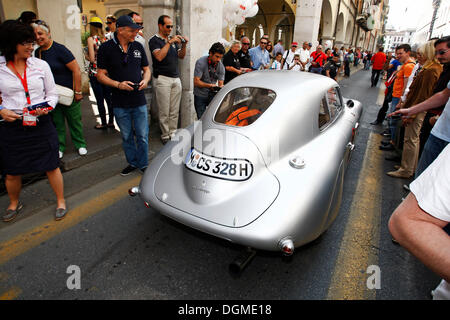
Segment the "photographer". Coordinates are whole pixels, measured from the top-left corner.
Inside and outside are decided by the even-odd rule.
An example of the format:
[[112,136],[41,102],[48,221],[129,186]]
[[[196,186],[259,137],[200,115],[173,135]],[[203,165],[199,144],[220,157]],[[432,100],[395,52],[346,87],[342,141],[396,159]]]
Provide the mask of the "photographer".
[[116,120],[121,132],[126,159],[129,165],[121,171],[121,175],[125,176],[138,168],[143,172],[148,165],[148,118],[147,103],[143,90],[147,87],[151,74],[145,50],[140,43],[133,41],[141,27],[133,22],[132,18],[128,16],[121,16],[116,21],[117,30],[114,34],[112,39],[101,45],[98,51],[97,62],[97,78],[100,83],[113,87],[111,100]]
[[195,65],[194,76],[194,103],[198,119],[200,119],[209,104],[216,93],[218,88],[223,87],[225,76],[225,68],[221,61],[225,51],[224,46],[218,42],[213,44],[209,51],[209,56],[205,56],[198,59]]
[[332,59],[326,63],[323,69],[322,74],[333,79],[333,80],[337,81],[337,77],[338,71],[341,67],[341,64],[339,60],[339,56],[336,52],[332,54]]
[[178,63],[178,59],[184,59],[186,52],[186,46],[188,39],[179,35],[171,37],[170,35],[173,29],[173,23],[170,17],[166,15],[161,15],[158,20],[158,26],[159,32],[152,37],[149,41],[149,47],[152,57],[153,64],[154,88],[159,114],[159,122],[161,130],[161,139],[164,145],[177,130],[182,88]]
[[295,54],[292,62],[291,63],[291,64],[286,63],[289,67],[288,66],[288,70],[297,71],[302,71],[302,64],[300,60],[300,56],[299,54]]

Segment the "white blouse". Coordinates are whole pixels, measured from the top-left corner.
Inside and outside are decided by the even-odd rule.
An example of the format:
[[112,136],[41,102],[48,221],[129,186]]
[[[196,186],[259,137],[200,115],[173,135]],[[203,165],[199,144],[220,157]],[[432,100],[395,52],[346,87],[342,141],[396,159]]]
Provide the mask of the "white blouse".
[[[47,62],[43,60],[33,57],[27,58],[27,80],[28,88],[32,105],[47,101],[50,106],[55,107],[58,101],[58,94],[51,70]],[[21,81],[16,74],[7,67],[5,56],[0,56],[0,93],[3,101],[2,106],[19,114],[22,114],[23,108],[27,106],[27,101],[24,88]]]

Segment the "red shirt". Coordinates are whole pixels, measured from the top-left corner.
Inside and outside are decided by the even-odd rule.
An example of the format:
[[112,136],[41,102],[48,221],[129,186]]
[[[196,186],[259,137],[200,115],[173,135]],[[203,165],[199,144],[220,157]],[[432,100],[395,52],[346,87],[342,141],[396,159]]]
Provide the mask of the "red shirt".
[[[322,52],[320,52],[316,51],[312,53],[311,56],[313,58],[312,65],[311,67],[315,68],[322,67],[326,61],[327,60],[327,56]],[[314,64],[317,63],[318,63],[318,65]]]
[[377,52],[371,59],[372,63],[373,61],[373,67],[372,65],[373,70],[382,70],[386,61],[386,55],[382,52]]

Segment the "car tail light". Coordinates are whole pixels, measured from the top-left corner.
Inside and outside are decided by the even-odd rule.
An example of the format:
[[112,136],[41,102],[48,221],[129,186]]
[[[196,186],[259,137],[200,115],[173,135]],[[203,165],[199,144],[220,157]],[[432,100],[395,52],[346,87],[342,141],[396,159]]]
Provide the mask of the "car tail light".
[[285,239],[280,242],[280,248],[283,254],[287,256],[291,256],[294,252],[294,248],[295,249],[293,241],[290,239]]

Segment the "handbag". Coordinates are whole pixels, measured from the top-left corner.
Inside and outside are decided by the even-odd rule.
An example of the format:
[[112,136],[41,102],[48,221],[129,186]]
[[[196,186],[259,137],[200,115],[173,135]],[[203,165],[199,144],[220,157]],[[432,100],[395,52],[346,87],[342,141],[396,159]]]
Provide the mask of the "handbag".
[[74,96],[74,92],[73,90],[63,86],[56,84],[56,86],[59,98],[58,99],[58,103],[66,106],[70,106],[73,102]]

